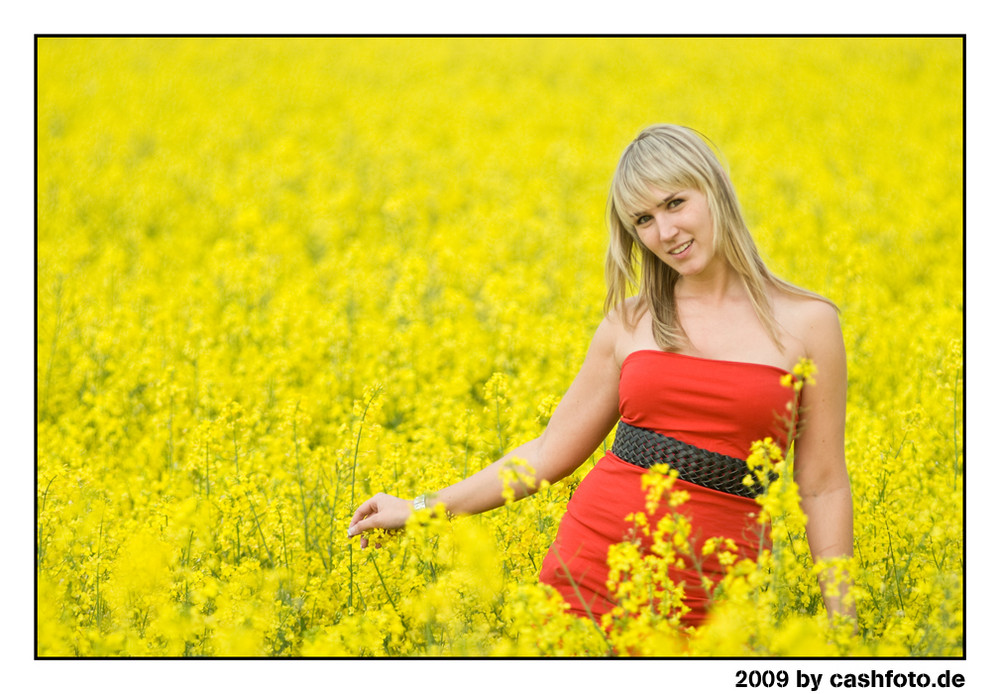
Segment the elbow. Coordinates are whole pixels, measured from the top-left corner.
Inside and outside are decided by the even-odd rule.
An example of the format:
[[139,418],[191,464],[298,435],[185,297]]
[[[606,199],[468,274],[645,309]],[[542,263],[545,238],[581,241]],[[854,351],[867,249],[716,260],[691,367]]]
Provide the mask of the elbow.
[[836,483],[817,485],[810,485],[806,487],[799,485],[799,494],[802,501],[825,498],[834,498],[845,497],[850,501],[852,493],[849,481],[845,481]]
[[800,469],[796,469],[795,478],[801,500],[844,496],[851,498],[851,482],[844,463],[840,463]]

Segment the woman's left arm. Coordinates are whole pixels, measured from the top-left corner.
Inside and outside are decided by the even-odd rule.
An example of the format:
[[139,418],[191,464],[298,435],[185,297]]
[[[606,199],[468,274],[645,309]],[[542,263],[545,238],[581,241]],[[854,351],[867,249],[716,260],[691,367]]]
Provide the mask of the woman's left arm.
[[[801,497],[801,506],[806,516],[806,530],[813,561],[842,557],[849,558],[853,556],[853,504],[845,457],[845,434],[847,375],[844,342],[836,309],[824,302],[811,302],[803,316],[806,351],[816,368],[814,384],[807,384],[801,392],[799,431],[795,442],[794,473]],[[853,606],[844,601],[850,584],[845,577],[828,572],[820,577],[820,584],[828,614],[856,615]]]

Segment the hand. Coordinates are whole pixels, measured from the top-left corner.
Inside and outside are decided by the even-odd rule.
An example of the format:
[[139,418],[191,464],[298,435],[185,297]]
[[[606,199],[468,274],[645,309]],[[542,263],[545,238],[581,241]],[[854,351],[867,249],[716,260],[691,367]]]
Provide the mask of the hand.
[[[349,538],[365,531],[378,528],[385,529],[396,529],[404,527],[413,510],[411,502],[381,492],[366,501],[356,510],[351,519],[348,534]],[[361,548],[367,547],[367,540],[362,536],[361,541]]]

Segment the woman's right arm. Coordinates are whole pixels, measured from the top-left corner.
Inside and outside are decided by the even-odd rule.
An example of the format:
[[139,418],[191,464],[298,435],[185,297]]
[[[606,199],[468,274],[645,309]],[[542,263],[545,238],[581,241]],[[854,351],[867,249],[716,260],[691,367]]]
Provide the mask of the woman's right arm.
[[[554,483],[571,474],[600,446],[617,421],[619,368],[615,350],[617,331],[622,328],[617,319],[605,318],[596,331],[581,369],[557,407],[544,431],[538,438],[518,446],[490,465],[467,478],[428,496],[427,506],[442,504],[450,514],[475,514],[502,506],[504,485],[500,473],[504,466],[513,464],[518,470],[518,461],[522,461],[533,470],[534,484],[516,483],[512,486],[516,498],[520,499],[536,491],[542,482]],[[362,503],[352,516],[348,533],[349,537],[377,528],[389,529],[402,527],[413,510],[413,502],[380,493]]]

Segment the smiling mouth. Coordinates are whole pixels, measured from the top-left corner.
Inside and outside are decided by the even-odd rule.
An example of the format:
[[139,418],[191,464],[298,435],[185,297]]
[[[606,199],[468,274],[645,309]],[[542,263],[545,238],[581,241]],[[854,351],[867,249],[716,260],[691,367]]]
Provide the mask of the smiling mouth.
[[693,242],[693,239],[673,250],[668,253],[671,255],[677,255],[682,253],[688,249]]

